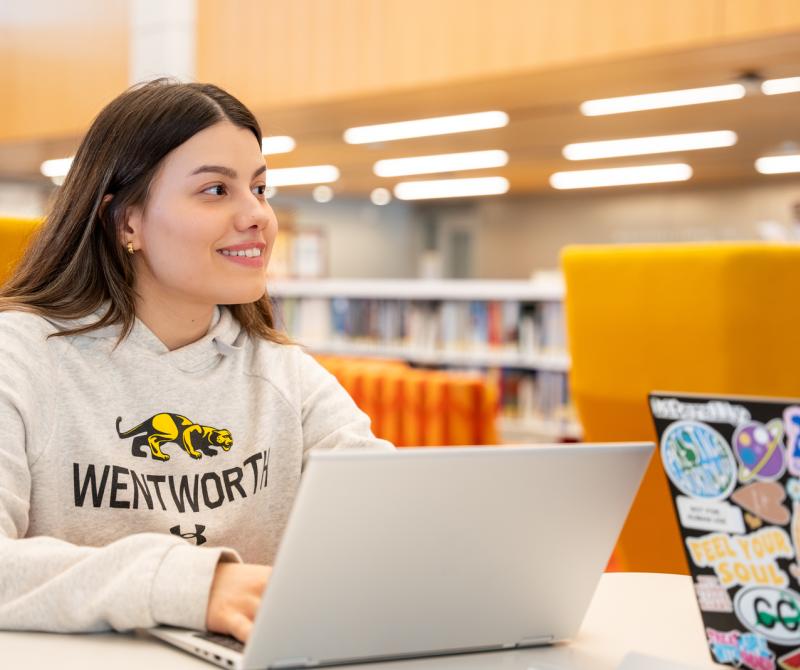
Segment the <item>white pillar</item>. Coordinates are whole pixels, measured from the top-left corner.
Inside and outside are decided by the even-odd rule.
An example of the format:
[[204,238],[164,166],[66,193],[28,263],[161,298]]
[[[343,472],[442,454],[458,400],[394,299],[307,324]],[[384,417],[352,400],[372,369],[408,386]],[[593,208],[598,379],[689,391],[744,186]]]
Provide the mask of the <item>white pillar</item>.
[[196,0],[130,0],[130,29],[129,80],[131,84],[163,76],[176,77],[184,81],[194,81],[196,74]]

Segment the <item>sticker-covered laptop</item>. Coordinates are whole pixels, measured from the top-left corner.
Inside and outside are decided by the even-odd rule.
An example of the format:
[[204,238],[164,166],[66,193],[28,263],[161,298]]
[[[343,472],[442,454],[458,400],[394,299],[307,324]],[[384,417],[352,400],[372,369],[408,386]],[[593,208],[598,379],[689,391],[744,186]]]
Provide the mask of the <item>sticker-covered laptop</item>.
[[650,394],[649,403],[659,441],[659,455],[668,480],[710,652],[717,663],[754,670],[800,670],[800,438],[800,401],[678,394],[659,392]]

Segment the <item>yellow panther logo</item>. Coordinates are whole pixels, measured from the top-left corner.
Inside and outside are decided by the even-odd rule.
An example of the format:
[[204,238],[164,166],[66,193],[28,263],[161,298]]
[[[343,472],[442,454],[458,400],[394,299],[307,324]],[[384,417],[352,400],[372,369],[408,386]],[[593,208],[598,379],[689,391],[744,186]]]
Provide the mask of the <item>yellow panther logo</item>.
[[162,446],[170,442],[178,444],[194,459],[200,459],[203,454],[212,457],[217,455],[217,448],[221,447],[226,452],[233,446],[233,439],[229,430],[200,425],[181,415],[166,413],[160,413],[124,432],[120,431],[121,416],[116,419],[116,430],[121,440],[136,436],[133,441],[131,450],[133,456],[146,458],[147,454],[142,447],[149,446],[151,457],[163,461],[169,460],[170,456],[162,451]]

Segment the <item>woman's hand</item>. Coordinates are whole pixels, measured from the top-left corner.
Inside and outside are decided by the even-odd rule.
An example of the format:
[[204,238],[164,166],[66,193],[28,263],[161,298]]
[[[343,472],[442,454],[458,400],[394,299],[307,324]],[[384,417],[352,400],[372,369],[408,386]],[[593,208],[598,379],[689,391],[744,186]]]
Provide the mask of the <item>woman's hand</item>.
[[206,625],[209,631],[231,635],[244,643],[248,639],[260,602],[264,590],[268,582],[272,569],[268,566],[234,563],[218,563],[210,590],[207,612]]

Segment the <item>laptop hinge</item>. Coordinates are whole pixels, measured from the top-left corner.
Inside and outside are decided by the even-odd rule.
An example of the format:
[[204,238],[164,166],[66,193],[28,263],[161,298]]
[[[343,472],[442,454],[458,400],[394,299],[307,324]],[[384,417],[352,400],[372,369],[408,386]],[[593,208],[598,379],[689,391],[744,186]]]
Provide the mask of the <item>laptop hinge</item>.
[[318,665],[319,662],[307,657],[296,657],[294,658],[290,658],[278,660],[270,663],[269,668],[272,669],[281,670],[287,668],[297,668],[312,667]]
[[554,635],[543,635],[541,636],[537,636],[527,637],[516,643],[516,648],[538,646],[550,644],[554,641]]

